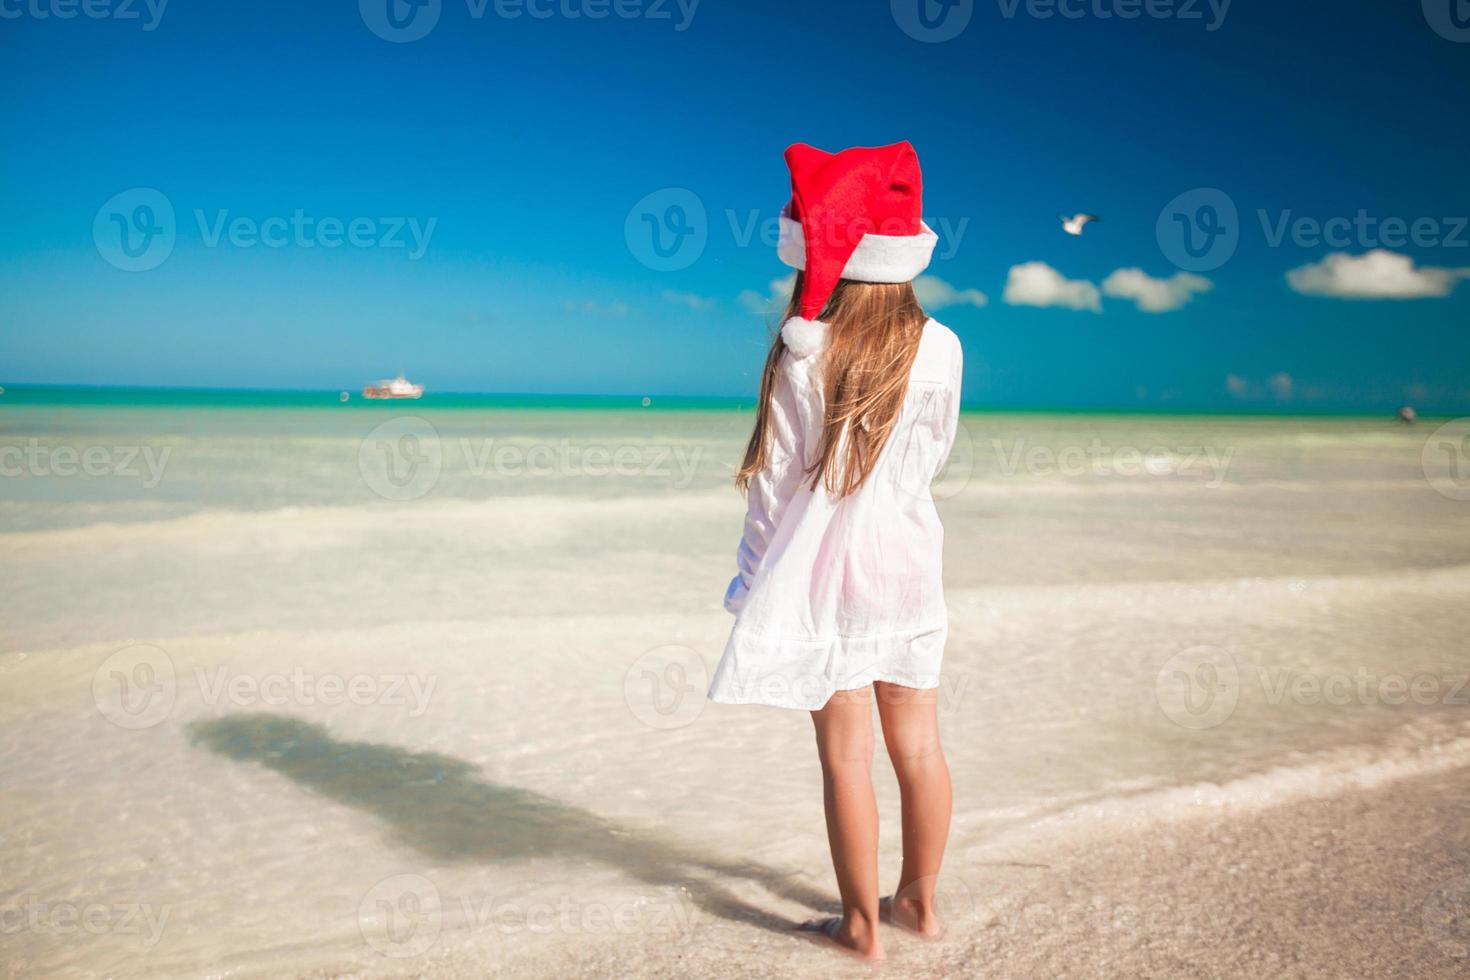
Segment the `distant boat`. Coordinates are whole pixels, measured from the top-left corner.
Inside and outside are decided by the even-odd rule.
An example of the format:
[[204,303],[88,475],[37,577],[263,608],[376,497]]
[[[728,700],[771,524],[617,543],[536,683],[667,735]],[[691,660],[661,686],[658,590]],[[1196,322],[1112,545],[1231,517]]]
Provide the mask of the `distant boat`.
[[375,385],[369,385],[364,387],[362,394],[366,399],[417,399],[421,397],[424,389],[422,385],[409,382],[402,374],[391,380],[384,380]]

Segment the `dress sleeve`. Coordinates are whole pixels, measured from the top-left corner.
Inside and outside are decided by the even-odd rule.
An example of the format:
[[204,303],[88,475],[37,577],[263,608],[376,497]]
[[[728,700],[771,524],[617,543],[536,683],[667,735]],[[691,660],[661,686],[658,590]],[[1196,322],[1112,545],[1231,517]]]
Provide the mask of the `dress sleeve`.
[[736,558],[737,573],[728,586],[724,601],[727,612],[738,613],[744,603],[761,562],[792,499],[802,489],[806,455],[807,429],[811,423],[812,408],[805,371],[807,364],[788,353],[783,359],[772,395],[769,418],[770,426],[768,464],[765,470],[751,478],[747,492],[747,512]]

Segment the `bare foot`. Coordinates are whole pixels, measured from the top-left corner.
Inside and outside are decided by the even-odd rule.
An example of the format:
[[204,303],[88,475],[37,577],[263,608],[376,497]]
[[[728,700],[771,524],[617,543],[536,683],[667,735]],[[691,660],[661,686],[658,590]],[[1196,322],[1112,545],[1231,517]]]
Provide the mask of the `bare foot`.
[[880,915],[887,918],[889,922],[898,927],[926,939],[941,939],[944,932],[943,924],[932,906],[927,907],[913,899],[890,896],[880,899]]
[[886,955],[876,931],[870,927],[855,927],[854,923],[837,916],[810,920],[799,925],[798,931],[823,935],[848,952],[867,962],[885,961]]

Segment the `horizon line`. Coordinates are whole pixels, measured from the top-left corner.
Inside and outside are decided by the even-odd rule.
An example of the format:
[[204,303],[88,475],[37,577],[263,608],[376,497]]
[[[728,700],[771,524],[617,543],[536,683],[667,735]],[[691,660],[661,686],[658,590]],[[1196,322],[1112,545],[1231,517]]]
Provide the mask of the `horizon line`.
[[[442,398],[519,398],[553,400],[650,400],[648,405],[632,404],[629,408],[653,408],[660,402],[716,402],[735,408],[753,404],[758,395],[703,394],[695,395],[583,392],[456,390],[426,392],[420,399],[367,399],[359,389],[260,386],[166,385],[114,384],[58,382],[16,382],[0,386],[0,406],[11,391],[30,390],[96,392],[117,392],[240,395],[292,395],[334,397],[349,394],[351,401],[380,406]],[[1261,416],[1290,417],[1390,418],[1391,408],[1311,408],[1296,404],[1242,404],[1210,408],[1182,401],[1176,408],[1157,404],[1118,404],[1084,405],[989,403],[961,401],[961,410],[994,413],[1180,415],[1257,417]],[[1431,413],[1424,418],[1440,418],[1440,413]],[[1455,413],[1446,411],[1443,418],[1455,417]]]

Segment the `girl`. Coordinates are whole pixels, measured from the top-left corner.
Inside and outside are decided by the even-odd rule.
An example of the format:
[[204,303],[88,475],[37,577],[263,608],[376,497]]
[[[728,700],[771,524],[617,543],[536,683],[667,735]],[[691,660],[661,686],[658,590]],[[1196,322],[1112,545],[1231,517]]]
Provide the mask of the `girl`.
[[897,891],[883,906],[893,922],[930,938],[940,935],[934,893],[950,819],[951,788],[938,737],[936,695],[947,622],[941,579],[942,528],[928,488],[950,452],[958,424],[962,355],[956,335],[924,314],[910,284],[927,266],[937,238],[921,218],[921,174],[914,148],[906,143],[829,153],[798,143],[785,152],[794,194],[781,220],[780,259],[797,270],[791,307],[765,362],[757,418],[736,483],[747,492],[748,513],[725,605],[737,618],[709,691],[712,700],[810,710],[815,726],[829,839],[842,905],[842,917],[806,924],[867,959],[880,959],[876,804],[871,780],[873,695],[902,796],[903,861]]

